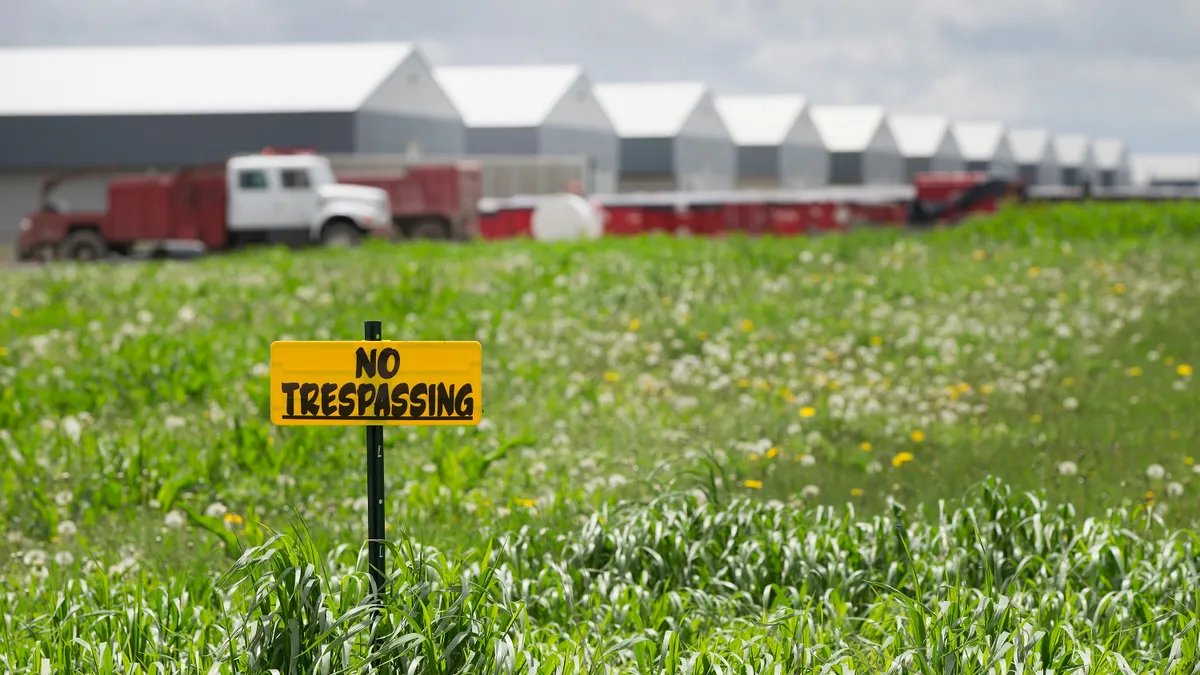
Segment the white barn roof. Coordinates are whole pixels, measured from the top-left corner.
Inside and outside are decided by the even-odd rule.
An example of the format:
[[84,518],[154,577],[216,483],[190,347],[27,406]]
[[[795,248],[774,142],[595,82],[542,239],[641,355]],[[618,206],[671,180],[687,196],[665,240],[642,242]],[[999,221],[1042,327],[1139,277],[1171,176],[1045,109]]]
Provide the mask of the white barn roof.
[[1086,135],[1078,134],[1062,134],[1054,137],[1053,141],[1056,154],[1061,165],[1069,167],[1084,165],[1088,160],[1090,145],[1090,140]]
[[170,115],[175,114],[328,112],[355,112],[401,63],[419,53],[411,43],[307,43],[303,44],[253,45],[20,48],[0,49],[0,116]]
[[1127,163],[1127,148],[1123,141],[1116,139],[1096,139],[1092,145],[1093,155],[1097,168],[1104,170],[1116,170]]
[[468,127],[532,127],[540,125],[551,112],[562,97],[584,75],[581,67],[569,65],[531,65],[525,66],[442,67],[435,70],[435,78],[457,109]]
[[810,111],[810,115],[826,150],[830,152],[864,152],[871,144],[880,128],[885,122],[886,112],[882,106],[866,105],[847,105],[845,106],[814,106]]
[[950,122],[947,117],[935,115],[899,115],[889,116],[888,121],[893,135],[902,155],[909,158],[931,157],[937,154],[949,130]]
[[1009,132],[1008,136],[1014,157],[1019,164],[1039,164],[1045,162],[1051,150],[1050,137],[1049,131],[1036,129],[1014,129]]
[[802,96],[794,95],[729,95],[716,98],[715,105],[722,120],[728,128],[735,143],[740,146],[778,146],[784,142],[803,113],[806,103]]
[[675,83],[619,83],[599,84],[594,87],[594,94],[611,121],[618,135],[623,138],[650,138],[673,137],[679,134],[708,91],[707,85],[702,82],[679,82]]
[[994,159],[1005,137],[1005,127],[1003,123],[986,121],[988,122],[957,122],[951,125],[952,132],[963,156],[968,161],[990,161]]
[[1191,181],[1200,182],[1200,155],[1134,155],[1131,159],[1133,177],[1135,183],[1145,185],[1154,180],[1165,181]]

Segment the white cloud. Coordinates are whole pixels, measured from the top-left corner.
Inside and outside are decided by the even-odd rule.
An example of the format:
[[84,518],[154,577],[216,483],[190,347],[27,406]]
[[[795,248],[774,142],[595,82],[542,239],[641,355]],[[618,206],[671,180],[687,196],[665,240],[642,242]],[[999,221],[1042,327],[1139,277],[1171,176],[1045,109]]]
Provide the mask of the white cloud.
[[596,80],[706,79],[718,90],[732,92],[795,92],[821,103],[882,103],[897,109],[1046,126],[1063,131],[1124,137],[1139,151],[1200,151],[1200,92],[1200,1],[1185,0],[1010,0],[1002,3],[980,0],[551,0],[268,0],[167,3],[156,0],[44,0],[7,4],[0,42],[10,44],[221,42],[301,40],[416,40],[435,63],[569,62],[584,65]]

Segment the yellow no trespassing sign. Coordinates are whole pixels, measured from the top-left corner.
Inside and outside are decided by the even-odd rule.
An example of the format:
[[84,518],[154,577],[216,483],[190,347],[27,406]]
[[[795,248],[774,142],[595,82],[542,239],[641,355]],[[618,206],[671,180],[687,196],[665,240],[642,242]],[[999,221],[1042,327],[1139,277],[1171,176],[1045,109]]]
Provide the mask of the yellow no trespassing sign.
[[476,425],[481,421],[482,348],[476,341],[276,341],[271,344],[270,373],[271,387],[270,402],[271,418],[273,425],[324,426],[433,426]]

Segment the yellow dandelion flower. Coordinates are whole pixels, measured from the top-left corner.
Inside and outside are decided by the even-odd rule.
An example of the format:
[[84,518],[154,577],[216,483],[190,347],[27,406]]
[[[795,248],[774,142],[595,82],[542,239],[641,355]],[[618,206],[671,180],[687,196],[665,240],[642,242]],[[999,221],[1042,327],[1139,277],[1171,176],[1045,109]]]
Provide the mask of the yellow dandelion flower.
[[1074,383],[1074,379],[1071,377],[1067,377],[1062,380],[1062,385],[1065,387],[1071,387]]
[[909,452],[900,452],[893,457],[891,461],[893,466],[898,468],[903,466],[905,464],[914,460],[914,455]]
[[1190,466],[1194,465],[1194,458],[1190,456],[1186,456],[1183,460],[1184,464]]
[[1127,369],[1126,372],[1127,376],[1132,377],[1137,377],[1141,376],[1143,371],[1139,366],[1134,366]]
[[966,393],[970,392],[972,388],[970,384],[963,382],[958,385],[957,388],[960,393]]
[[1178,439],[1179,437],[1179,432],[1175,430],[1171,430],[1169,433],[1169,438],[1174,439]]
[[760,457],[757,453],[751,453],[749,456],[749,460],[752,462],[756,462],[759,461]]
[[1,346],[0,347],[0,358],[6,357],[8,355],[8,351],[7,347]]
[[800,408],[799,415],[804,418],[810,418],[815,416],[816,412],[815,408],[808,406]]
[[860,445],[860,449],[865,452],[868,452],[872,450],[872,446],[870,442],[863,441]]
[[13,306],[11,310],[11,315],[15,318],[22,316],[22,310],[18,307]]
[[912,441],[918,443],[922,442],[925,438],[925,434],[920,430],[915,430],[910,433],[910,437]]
[[1040,273],[1040,268],[1036,266],[1031,266],[1028,271],[1028,276],[1031,278],[1036,278]]
[[873,346],[880,346],[883,342],[883,338],[879,336],[874,336],[870,338],[870,344]]
[[861,488],[852,488],[850,492],[852,497],[859,497],[863,496],[864,492]]
[[972,256],[975,261],[983,261],[986,257],[986,252],[981,249],[977,249],[973,252]]
[[981,394],[985,395],[990,395],[995,389],[990,385],[985,384],[980,387]]
[[754,326],[753,322],[749,319],[745,319],[741,321],[740,327],[743,332],[749,332],[753,330]]
[[243,517],[239,515],[234,513],[226,513],[224,516],[224,522],[230,525],[240,525],[244,522]]
[[605,373],[604,379],[609,382],[615,382],[619,381],[620,377],[618,373],[611,371]]
[[1188,377],[1192,375],[1193,371],[1192,367],[1187,364],[1181,364],[1177,366],[1176,371],[1178,375],[1184,377]]
[[740,388],[748,388],[750,385],[750,380],[746,378],[740,378],[737,383]]
[[754,489],[762,489],[763,485],[762,481],[754,479],[748,479],[744,481],[745,488]]
[[533,499],[523,498],[516,498],[515,500],[516,504],[525,508],[531,508],[537,505],[537,501]]
[[634,319],[629,322],[629,330],[635,332],[640,328],[641,324],[640,320]]
[[766,457],[769,459],[773,459],[777,457],[780,453],[779,449],[775,447],[771,447],[766,453]]
[[1148,501],[1153,500],[1155,496],[1155,494],[1153,490],[1147,490],[1144,495],[1144,498]]
[[706,341],[708,336],[707,332],[703,331],[702,331],[698,333],[698,339],[702,341]]
[[1125,285],[1122,283],[1117,283],[1113,285],[1112,290],[1114,294],[1123,294],[1126,289]]
[[1039,424],[1042,420],[1042,414],[1034,414],[1030,416],[1029,420],[1031,424]]

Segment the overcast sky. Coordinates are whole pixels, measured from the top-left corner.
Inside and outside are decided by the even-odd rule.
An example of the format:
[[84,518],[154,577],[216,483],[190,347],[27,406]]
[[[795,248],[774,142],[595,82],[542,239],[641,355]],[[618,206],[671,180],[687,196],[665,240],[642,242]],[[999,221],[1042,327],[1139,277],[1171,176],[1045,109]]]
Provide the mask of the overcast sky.
[[1135,152],[1200,152],[1200,0],[544,0],[1,0],[0,44],[11,45],[219,43],[373,40],[416,40],[435,64],[575,63],[584,66],[596,81],[705,79],[719,93],[799,92],[815,103],[882,103],[897,111],[942,113],[964,119],[1001,119],[1017,125],[1124,138]]

